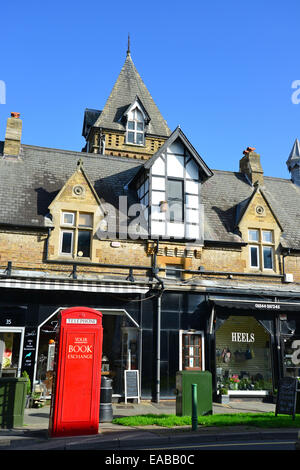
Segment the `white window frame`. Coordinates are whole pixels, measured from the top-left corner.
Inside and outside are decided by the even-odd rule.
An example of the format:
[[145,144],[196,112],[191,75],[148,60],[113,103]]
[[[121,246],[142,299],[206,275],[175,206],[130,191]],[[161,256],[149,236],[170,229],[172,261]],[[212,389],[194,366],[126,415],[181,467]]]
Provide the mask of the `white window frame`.
[[[271,244],[269,245],[264,244],[263,246],[262,244],[262,257],[263,269],[266,270],[273,271],[274,269],[274,249],[272,245]],[[271,253],[272,267],[270,268],[265,267],[264,264],[264,248],[268,248],[271,249]]]
[[[260,239],[259,238],[259,230],[257,229],[248,229],[248,240],[252,242],[259,243]],[[256,240],[250,237],[250,233],[251,231],[254,232],[254,231],[257,232],[258,236],[258,240]]]
[[[137,102],[135,102],[130,109],[127,115],[126,130],[126,144],[130,145],[141,146],[145,146],[145,117],[144,113],[140,107]],[[142,115],[142,121],[139,120],[135,118],[136,119],[129,119],[129,114],[133,112],[137,109]],[[131,132],[134,134],[134,142],[129,142],[128,137],[128,133]],[[137,134],[141,134],[143,138],[141,143],[137,143]],[[138,130],[137,127],[137,123],[142,123],[143,125],[143,130]],[[134,122],[134,129],[129,129],[128,124],[130,122]]]
[[[74,246],[74,230],[69,230],[61,229],[60,249],[60,255],[67,256],[73,256]],[[62,251],[63,239],[63,234],[65,233],[70,233],[72,234],[71,245],[71,251],[69,252],[64,252]]]
[[[75,214],[74,212],[62,211],[61,216],[61,225],[66,226],[75,226]],[[69,223],[64,221],[64,216],[66,215],[72,215],[72,223]]]
[[201,367],[203,372],[205,369],[205,364],[204,335],[204,331],[179,330],[179,371],[183,370],[182,365],[183,367],[182,360],[183,344],[182,339],[183,335],[188,334],[193,335],[200,335],[201,337],[201,354],[202,358],[201,361]]
[[[260,260],[259,245],[249,245],[249,255],[250,267],[253,268],[259,269],[260,267]],[[257,252],[257,258],[258,264],[256,265],[252,265],[251,254],[251,249],[254,248],[255,248]]]
[[[252,228],[248,228],[249,253],[249,264],[250,268],[255,269],[262,271],[273,272],[275,271],[275,259],[274,257],[275,253],[274,230],[270,229],[266,229],[258,228],[259,229]],[[264,247],[271,249],[272,257],[272,268],[265,267],[264,262]],[[251,262],[251,248],[256,248],[258,253],[258,266],[253,266]],[[256,231],[258,234],[258,240],[254,240],[250,235],[250,231]],[[271,234],[271,241],[265,241],[264,236],[265,232]]]
[[[268,244],[272,245],[274,243],[273,240],[273,231],[271,230],[262,230],[262,244]],[[270,241],[265,241],[263,238],[264,233],[270,233],[272,238],[272,240]]]

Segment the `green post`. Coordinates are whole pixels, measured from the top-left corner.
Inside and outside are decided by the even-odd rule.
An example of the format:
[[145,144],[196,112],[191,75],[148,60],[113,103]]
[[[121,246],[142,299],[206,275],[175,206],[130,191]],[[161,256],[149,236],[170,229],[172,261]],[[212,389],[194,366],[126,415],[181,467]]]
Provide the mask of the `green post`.
[[197,410],[197,384],[192,384],[192,430],[195,431],[197,430],[198,419]]

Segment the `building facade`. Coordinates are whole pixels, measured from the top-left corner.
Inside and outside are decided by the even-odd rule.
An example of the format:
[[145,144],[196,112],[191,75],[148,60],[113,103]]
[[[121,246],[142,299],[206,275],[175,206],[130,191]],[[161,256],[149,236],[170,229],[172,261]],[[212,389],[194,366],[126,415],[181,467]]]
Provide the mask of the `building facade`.
[[103,314],[104,338],[103,351],[105,364],[113,381],[113,396],[121,401],[124,396],[124,369],[138,369],[142,399],[175,398],[176,372],[183,369],[212,371],[214,394],[222,384],[228,383],[231,395],[265,397],[273,394],[280,377],[287,375],[298,376],[300,356],[300,187],[299,179],[300,145],[297,139],[287,161],[292,180],[265,176],[259,154],[249,146],[237,163],[238,171],[211,170],[179,126],[171,131],[138,73],[128,50],[125,62],[103,110],[85,109],[82,134],[86,141],[85,147],[79,152],[25,145],[22,141],[22,120],[17,112],[8,117],[5,139],[0,145],[0,357],[2,375],[19,375],[26,369],[34,383],[42,385],[47,396],[51,394],[54,354],[58,313],[63,308],[80,305],[99,309]]

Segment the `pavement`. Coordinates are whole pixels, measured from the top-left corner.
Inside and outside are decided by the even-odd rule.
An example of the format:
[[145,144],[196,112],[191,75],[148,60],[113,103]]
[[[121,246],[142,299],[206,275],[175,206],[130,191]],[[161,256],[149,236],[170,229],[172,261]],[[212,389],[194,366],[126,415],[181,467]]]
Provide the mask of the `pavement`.
[[[263,429],[250,426],[205,427],[200,426],[193,432],[191,426],[185,426],[173,428],[163,428],[156,426],[134,427],[127,427],[111,423],[99,423],[99,433],[94,435],[50,438],[48,433],[50,406],[46,405],[41,408],[26,408],[24,414],[24,422],[22,427],[11,429],[0,429],[0,452],[12,450],[68,450],[86,450],[91,449],[121,451],[126,448],[138,450],[138,441],[142,441],[144,446],[154,446],[164,444],[165,449],[172,443],[181,444],[195,442],[207,442],[227,440],[255,439],[257,440],[283,438],[297,440],[300,429],[281,428],[277,429]],[[142,401],[138,403],[113,403],[113,417],[128,416],[151,413],[156,414],[176,414],[176,404],[175,400],[161,400],[159,404],[148,401]],[[213,403],[213,414],[222,413],[257,412],[275,412],[275,405],[258,401],[230,401],[229,405]]]

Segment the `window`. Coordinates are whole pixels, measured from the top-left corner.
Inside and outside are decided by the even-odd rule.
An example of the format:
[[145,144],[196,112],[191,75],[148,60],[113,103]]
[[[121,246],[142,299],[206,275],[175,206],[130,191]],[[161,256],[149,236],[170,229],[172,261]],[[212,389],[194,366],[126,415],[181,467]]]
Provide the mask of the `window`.
[[249,247],[250,267],[259,269],[268,270],[274,270],[274,242],[273,231],[269,230],[253,229],[248,229],[248,239],[251,243]]
[[[90,258],[91,243],[93,224],[93,214],[80,212],[75,213],[67,212],[62,212],[61,223],[61,240],[60,253],[64,255],[70,255],[72,256]],[[64,228],[68,225],[68,229]]]
[[74,225],[75,215],[75,213],[71,212],[63,212],[62,215],[62,224],[65,225]]
[[62,239],[61,252],[64,254],[72,254],[73,250],[73,235],[74,235],[73,231],[62,231]]
[[270,332],[263,326],[264,322],[263,320],[258,321],[255,317],[240,315],[241,316],[232,315],[225,319],[216,322],[217,325],[215,335],[217,388],[226,387],[233,391],[239,390],[233,393],[244,394],[259,390],[263,391],[272,390],[273,381],[272,370],[272,345]]
[[166,277],[170,279],[181,279],[181,277],[182,271],[178,271],[182,269],[182,265],[172,264],[167,264],[166,267]]
[[136,107],[130,111],[128,115],[127,128],[127,143],[135,144],[140,145],[144,145],[144,118],[142,112]]
[[168,200],[169,218],[170,222],[183,222],[184,218],[184,210],[183,187],[183,181],[179,180],[168,179],[168,185],[167,189],[168,193]]
[[273,248],[268,246],[263,246],[263,265],[265,269],[273,269]]
[[250,266],[258,268],[259,266],[259,253],[258,246],[250,246]]
[[252,241],[258,242],[259,240],[259,231],[257,230],[249,230],[249,240]]

